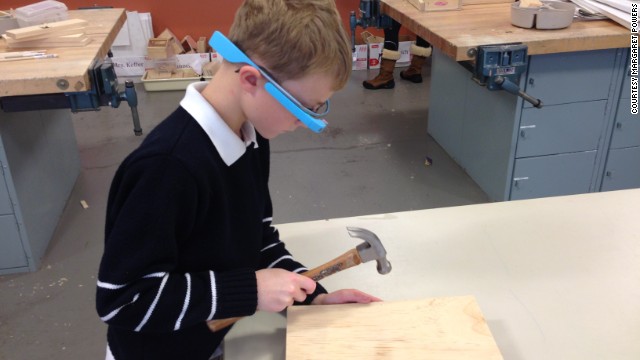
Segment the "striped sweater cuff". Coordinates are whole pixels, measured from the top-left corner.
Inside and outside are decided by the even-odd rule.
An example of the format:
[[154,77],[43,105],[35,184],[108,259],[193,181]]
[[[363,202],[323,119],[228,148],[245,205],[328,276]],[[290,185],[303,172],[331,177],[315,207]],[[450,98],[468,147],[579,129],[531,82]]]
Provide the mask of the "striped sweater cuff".
[[249,269],[244,269],[225,272],[216,272],[217,301],[218,307],[215,318],[223,318],[253,315],[256,311],[258,302],[257,287],[257,279],[254,271]]
[[320,294],[326,294],[327,290],[319,283],[318,284],[317,282],[315,291],[311,294],[309,294],[303,302],[295,302],[294,305],[310,305],[313,300]]

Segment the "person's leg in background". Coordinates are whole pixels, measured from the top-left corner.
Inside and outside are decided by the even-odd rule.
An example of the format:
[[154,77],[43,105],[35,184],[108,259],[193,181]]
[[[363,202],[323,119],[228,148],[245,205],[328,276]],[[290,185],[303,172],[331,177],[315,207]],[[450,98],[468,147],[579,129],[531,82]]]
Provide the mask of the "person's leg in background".
[[423,81],[422,74],[422,68],[427,57],[431,56],[432,49],[429,43],[421,37],[417,37],[416,43],[411,45],[411,51],[412,57],[410,67],[400,73],[401,78],[407,80],[411,81],[415,83],[420,83]]
[[[363,86],[367,89],[377,90],[378,89],[393,89],[395,84],[393,73],[396,61],[400,58],[400,52],[398,51],[399,39],[399,32],[402,25],[398,22],[392,19],[392,26],[384,29],[384,37],[385,39],[381,62],[380,70],[378,74],[374,79],[363,81]],[[422,82],[421,70],[426,58],[430,56],[432,50],[429,43],[423,39],[417,36],[416,44],[412,44],[411,51],[413,56],[411,64],[409,68],[401,73],[401,78],[417,83]]]
[[367,89],[377,90],[378,89],[391,89],[395,87],[393,73],[396,61],[400,58],[400,52],[398,51],[400,23],[394,20],[392,22],[392,26],[384,29],[384,36],[385,40],[382,55],[379,74],[375,78],[363,81],[363,86]]

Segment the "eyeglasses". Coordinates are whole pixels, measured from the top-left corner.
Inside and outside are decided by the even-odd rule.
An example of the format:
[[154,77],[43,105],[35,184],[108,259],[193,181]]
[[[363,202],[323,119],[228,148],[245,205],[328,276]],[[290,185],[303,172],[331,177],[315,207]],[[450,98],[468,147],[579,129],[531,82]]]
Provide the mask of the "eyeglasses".
[[234,44],[219,31],[215,31],[208,44],[227,61],[231,63],[245,63],[257,69],[267,81],[265,85],[265,90],[298,119],[314,132],[320,132],[326,127],[327,123],[323,118],[329,111],[329,102],[328,100],[316,109],[309,109],[303,105],[286,90],[276,82],[270,74],[264,69],[256,64]]

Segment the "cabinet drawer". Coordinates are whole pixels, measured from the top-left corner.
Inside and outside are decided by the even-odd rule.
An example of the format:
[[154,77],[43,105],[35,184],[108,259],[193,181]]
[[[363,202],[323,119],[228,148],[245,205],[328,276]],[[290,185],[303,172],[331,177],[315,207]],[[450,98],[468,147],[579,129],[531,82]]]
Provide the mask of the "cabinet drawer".
[[515,160],[514,173],[511,188],[511,200],[543,197],[576,194],[589,192],[592,181],[592,177],[597,151],[584,152],[520,159]]
[[519,130],[516,152],[517,158],[594,150],[597,149],[603,126],[606,101],[583,102],[545,107],[540,109],[530,108],[523,110]]
[[26,257],[20,238],[16,221],[14,215],[7,215],[3,216],[0,216],[0,237],[0,270],[29,266],[28,265]]
[[640,146],[636,147],[619,149],[613,149],[609,151],[605,172],[601,188],[601,191],[618,190],[623,189],[636,188],[640,188]]
[[620,97],[626,99],[630,99],[631,93],[631,71],[629,66],[628,65],[625,69],[625,73],[624,77],[623,86],[621,92]]
[[627,147],[640,146],[640,116],[631,114],[630,109],[630,98],[621,98],[618,105],[615,124],[614,126],[610,148],[622,148]]
[[[530,56],[529,74],[526,83],[526,92],[533,96],[542,100],[545,106],[550,105],[584,101],[607,99],[614,68],[616,49],[566,53],[561,53]],[[524,106],[531,107],[528,102]]]
[[[7,185],[1,170],[0,171],[0,215],[9,214],[13,214],[13,208],[9,197]],[[0,163],[0,166],[2,166],[2,163]]]

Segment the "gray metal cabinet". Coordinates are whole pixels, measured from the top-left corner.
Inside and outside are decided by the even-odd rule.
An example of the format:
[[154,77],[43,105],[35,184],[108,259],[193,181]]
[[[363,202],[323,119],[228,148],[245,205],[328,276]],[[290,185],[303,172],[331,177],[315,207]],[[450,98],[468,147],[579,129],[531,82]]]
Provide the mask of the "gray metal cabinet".
[[10,113],[0,111],[0,164],[2,168],[0,175],[0,274],[37,270],[65,206],[80,170],[79,155],[70,110],[33,111]]
[[616,118],[612,135],[611,148],[622,148],[636,146],[640,146],[640,115],[631,114],[630,109],[630,97],[625,98],[621,98],[618,104]]
[[[434,48],[431,77],[431,94],[429,114],[429,133],[494,201],[574,194],[604,189],[606,166],[612,166],[617,160],[629,168],[640,165],[630,150],[615,152],[608,157],[610,144],[627,148],[640,145],[630,145],[640,140],[640,126],[637,120],[615,115],[625,79],[622,74],[627,72],[625,67],[628,49],[611,49],[530,56],[527,72],[520,78],[520,85],[527,93],[542,100],[545,106],[541,109],[534,108],[521,99],[503,91],[490,91],[476,84],[467,70]],[[634,177],[637,171],[633,170],[627,176]],[[617,184],[628,184],[626,180]],[[616,174],[624,174],[617,169]]]
[[592,175],[596,158],[597,150],[590,151],[519,159],[515,161],[510,199],[512,200],[584,193],[589,192],[592,181]]
[[640,187],[640,115],[635,115],[631,113],[630,88],[630,72],[626,73],[622,88],[620,97],[616,111],[616,115],[611,137],[610,149],[608,154],[601,187],[601,191],[617,190]]
[[[13,208],[11,203],[11,199],[9,197],[7,186],[4,176],[0,176],[0,210],[0,215],[13,214]],[[2,162],[0,162],[0,175],[4,173],[2,170]]]
[[18,227],[14,216],[12,215],[4,215],[0,216],[0,229],[2,229],[2,235],[0,238],[0,247],[3,249],[0,252],[0,262],[4,269],[14,269],[27,267],[28,263],[25,250],[22,245]]
[[[593,51],[549,54],[530,57],[529,72],[525,83],[520,85],[527,93],[543,100],[545,106],[595,100],[607,99],[609,95],[609,84],[611,84],[614,69],[613,65],[616,59],[616,53],[615,49]],[[525,107],[531,107],[530,103],[524,103]]]
[[640,187],[640,146],[635,147],[618,149],[611,149],[608,155],[607,164],[601,190],[605,191],[626,189]]
[[606,100],[583,102],[543,107],[542,109],[528,108],[523,110],[519,129],[516,154],[516,158],[593,150],[598,148],[604,121]]

